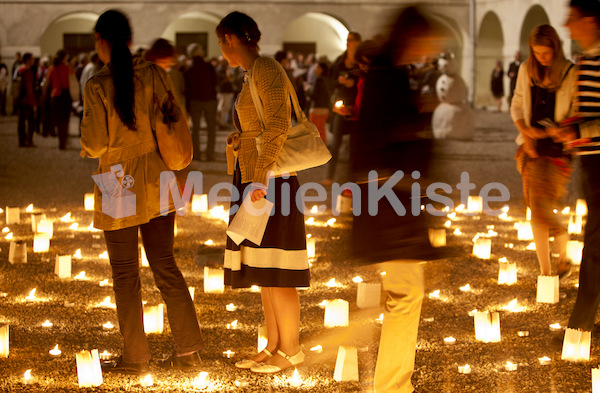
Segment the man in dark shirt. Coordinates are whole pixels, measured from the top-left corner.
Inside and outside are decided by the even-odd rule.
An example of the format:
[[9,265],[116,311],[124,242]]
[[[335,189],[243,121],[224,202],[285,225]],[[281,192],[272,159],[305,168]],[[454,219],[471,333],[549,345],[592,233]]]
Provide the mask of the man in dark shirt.
[[516,85],[517,78],[518,72],[521,62],[521,55],[519,51],[515,51],[515,61],[511,62],[509,66],[507,75],[510,79],[510,86],[508,100],[509,109],[510,107]]
[[18,133],[19,147],[32,147],[33,143],[32,139],[35,126],[34,110],[37,102],[35,92],[35,74],[32,68],[34,63],[34,59],[31,53],[26,53],[23,55],[22,66],[17,71],[16,85],[18,89],[15,102],[18,115]]
[[188,46],[188,55],[192,60],[192,65],[184,72],[186,104],[192,120],[192,136],[195,160],[200,160],[200,139],[199,135],[201,118],[203,113],[207,126],[208,134],[206,152],[206,161],[214,161],[214,153],[216,133],[217,98],[216,94],[217,76],[214,67],[203,59],[203,48],[199,45],[194,43]]

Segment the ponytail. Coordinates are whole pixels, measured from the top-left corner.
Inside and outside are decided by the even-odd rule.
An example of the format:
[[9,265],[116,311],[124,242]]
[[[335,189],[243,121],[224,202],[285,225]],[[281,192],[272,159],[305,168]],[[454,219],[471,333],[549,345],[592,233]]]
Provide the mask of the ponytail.
[[126,16],[120,12],[115,10],[108,10],[99,17],[94,30],[99,34],[101,38],[107,41],[111,44],[111,53],[110,66],[112,73],[114,88],[115,92],[114,103],[117,114],[123,123],[131,130],[136,130],[134,73],[133,72],[133,60],[128,45],[131,41],[131,30],[129,22]]

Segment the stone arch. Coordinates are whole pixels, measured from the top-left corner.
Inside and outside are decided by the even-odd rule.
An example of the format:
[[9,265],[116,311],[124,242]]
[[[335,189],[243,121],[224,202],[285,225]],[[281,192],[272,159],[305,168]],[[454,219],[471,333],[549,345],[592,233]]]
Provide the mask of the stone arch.
[[218,38],[215,32],[217,26],[221,19],[220,17],[210,13],[201,11],[194,11],[182,15],[167,25],[161,36],[163,38],[172,42],[179,51],[181,53],[185,54],[185,49],[187,45],[193,42],[200,44],[204,47],[206,58],[219,57],[221,53],[218,43]]
[[[69,39],[64,35],[77,35],[77,37],[70,37],[77,43],[88,49],[93,49],[93,33],[93,28],[99,16],[98,13],[81,11],[66,14],[59,17],[49,24],[46,28],[40,39],[40,51],[42,55],[47,54],[53,56],[57,51],[65,46],[65,39]],[[88,48],[91,42],[92,47]],[[71,56],[77,53],[70,53]]]
[[447,39],[445,43],[445,50],[448,50],[454,54],[457,68],[461,74],[460,70],[463,70],[464,44],[464,37],[459,26],[457,25],[455,21],[442,15],[435,13],[427,13],[426,15],[436,30],[441,31]]
[[315,12],[308,12],[297,18],[290,23],[285,30],[282,36],[282,46],[291,45],[298,48],[314,48],[313,52],[320,56],[327,56],[329,60],[333,60],[345,51],[346,45],[346,40],[350,29],[337,17],[327,14]]
[[493,104],[493,98],[491,93],[490,82],[491,74],[495,66],[495,61],[503,59],[504,36],[500,20],[495,12],[489,11],[482,20],[478,35],[476,53],[476,94],[475,101],[477,106],[487,106]]
[[519,50],[521,53],[523,59],[526,59],[529,55],[528,40],[529,36],[535,27],[542,24],[550,24],[550,20],[544,8],[540,5],[533,5],[528,11],[525,17],[521,28],[519,46]]

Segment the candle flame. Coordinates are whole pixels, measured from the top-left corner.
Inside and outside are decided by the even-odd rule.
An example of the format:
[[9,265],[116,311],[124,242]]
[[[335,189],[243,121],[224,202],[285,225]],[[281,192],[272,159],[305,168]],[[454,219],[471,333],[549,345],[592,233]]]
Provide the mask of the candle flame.
[[459,204],[461,205],[458,205],[455,209],[456,212],[460,212],[464,211],[465,207],[465,205],[463,204]]
[[453,337],[452,336],[444,338],[444,342],[448,344],[451,344],[456,342],[456,339]]
[[314,352],[321,353],[323,349],[322,345],[318,345],[316,346],[315,346],[311,348],[310,347],[310,351]]
[[114,326],[110,321],[102,325],[104,329],[113,329],[114,327]]
[[450,228],[452,223],[450,222],[452,221],[448,220],[444,223],[445,228]]
[[454,235],[458,236],[462,235],[462,233],[459,228],[456,228],[453,233],[454,233]]
[[74,223],[70,225],[69,228],[70,230],[77,231],[79,225],[78,223]]
[[26,298],[26,299],[31,300],[35,299],[36,298],[35,294],[37,289],[35,288],[31,290],[29,294]]
[[229,212],[225,210],[223,206],[219,205],[209,210],[209,214],[212,218],[221,220],[227,223],[228,223],[229,219]]
[[506,221],[509,220],[508,214],[505,212],[503,214],[502,212],[499,216],[498,215],[499,219]]
[[68,212],[65,216],[61,217],[60,220],[62,222],[70,222],[71,220],[71,212]]
[[232,303],[226,305],[226,310],[228,311],[232,311],[230,312],[236,311],[237,307],[238,306],[236,306]]
[[466,285],[460,287],[459,289],[464,292],[467,292],[471,290],[471,288],[470,284],[466,284]]
[[290,384],[294,386],[299,386],[302,384],[302,380],[297,369],[294,369],[294,372],[290,381]]
[[440,291],[439,289],[434,291],[430,293],[429,292],[429,297],[430,299],[435,298],[440,298]]
[[379,317],[376,319],[376,323],[377,322],[381,324],[383,323],[384,317],[384,313],[381,313]]
[[311,217],[305,221],[306,225],[314,225],[315,223],[314,217]]
[[59,348],[58,344],[57,343],[53,349],[49,351],[49,355],[50,354],[54,356],[57,356],[61,354],[62,352]]
[[109,257],[107,251],[105,251],[99,255],[99,259],[109,259]]
[[562,328],[560,324],[559,323],[556,323],[549,325],[550,328],[556,330],[558,330]]
[[336,108],[341,108],[344,104],[342,100],[337,100],[334,105],[335,105]]
[[99,286],[103,287],[108,286],[109,286],[109,279],[105,279],[99,282]]
[[230,323],[226,325],[227,329],[237,329],[238,321],[239,320],[235,320]]
[[5,227],[2,229],[2,233],[9,233],[10,231],[11,230],[7,227]]
[[204,244],[208,246],[210,246],[214,245],[214,241],[210,239],[208,240],[207,240]]
[[81,272],[72,278],[75,280],[86,280],[86,275],[85,271],[81,271]]
[[147,375],[141,378],[140,381],[141,386],[146,387],[154,386],[153,385],[153,379],[151,375],[149,374],[147,374]]
[[80,259],[82,258],[81,249],[77,249],[73,255],[74,258]]
[[500,257],[498,261],[500,262],[507,263],[508,261],[509,260],[505,257]]
[[33,204],[29,204],[26,209],[25,208],[26,213],[32,213],[34,209],[34,205]]
[[540,363],[552,361],[550,360],[552,359],[546,356],[545,356],[541,358],[539,358],[537,359],[541,362]]
[[310,212],[313,214],[317,214],[318,213],[318,209],[317,205],[315,205],[311,208]]
[[328,302],[328,300],[324,300],[318,304],[319,307],[324,308],[327,306]]
[[521,312],[525,310],[525,307],[522,307],[518,306],[518,302],[517,298],[515,298],[505,306],[502,308],[505,310],[513,312]]
[[23,377],[25,381],[27,381],[31,379],[31,371],[33,370],[29,369],[25,371],[24,376],[25,377]]
[[454,220],[455,219],[457,215],[456,216],[456,212],[453,212],[447,215],[447,216],[450,220]]
[[336,282],[335,278],[331,278],[325,285],[331,288],[342,286],[337,282]]
[[12,240],[14,236],[12,232],[8,233],[5,237],[5,240]]
[[257,293],[262,291],[261,290],[260,287],[256,285],[252,285],[250,289],[252,293],[253,292]]
[[502,207],[501,210],[502,212],[507,213],[508,213],[509,209],[509,207],[510,206],[506,205]]
[[360,283],[364,281],[360,276],[357,276],[355,277],[351,280],[355,283]]
[[336,219],[334,218],[330,218],[330,219],[326,221],[326,225],[329,226],[333,226],[333,225],[336,221]]
[[42,322],[42,326],[45,327],[51,327],[53,326],[53,322],[52,324],[49,320],[46,320],[43,324]]
[[199,373],[198,377],[197,377],[192,381],[192,385],[194,389],[202,389],[207,386],[207,382],[208,372],[203,371]]
[[533,242],[531,242],[526,248],[526,250],[533,251],[537,250],[536,249],[535,243]]

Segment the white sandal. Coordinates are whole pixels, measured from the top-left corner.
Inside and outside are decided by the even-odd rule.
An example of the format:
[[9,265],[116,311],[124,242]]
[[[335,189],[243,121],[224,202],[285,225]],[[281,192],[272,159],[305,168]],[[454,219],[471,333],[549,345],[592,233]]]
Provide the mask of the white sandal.
[[[243,360],[236,362],[235,365],[237,368],[244,369],[250,369],[254,367],[258,366],[263,363],[255,361],[252,359],[243,359]],[[273,356],[273,354],[265,348],[262,352],[263,352],[268,355],[268,359],[269,358]]]
[[251,371],[256,373],[265,374],[271,374],[279,372],[286,369],[303,363],[305,359],[305,355],[301,349],[296,355],[290,356],[279,350],[276,353],[283,357],[289,362],[290,362],[290,366],[282,368],[278,366],[273,365],[269,365],[262,363],[255,366],[251,367]]

